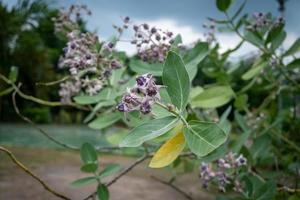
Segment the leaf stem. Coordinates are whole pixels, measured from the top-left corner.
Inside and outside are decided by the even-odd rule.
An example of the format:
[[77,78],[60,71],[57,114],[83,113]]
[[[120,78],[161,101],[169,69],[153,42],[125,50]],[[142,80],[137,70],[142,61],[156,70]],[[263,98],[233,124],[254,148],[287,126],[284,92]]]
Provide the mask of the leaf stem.
[[176,116],[180,118],[180,119],[188,129],[189,125],[188,123],[183,116],[179,113],[175,111],[170,109],[167,105],[165,105],[160,102],[156,101],[155,103],[159,106],[171,113]]

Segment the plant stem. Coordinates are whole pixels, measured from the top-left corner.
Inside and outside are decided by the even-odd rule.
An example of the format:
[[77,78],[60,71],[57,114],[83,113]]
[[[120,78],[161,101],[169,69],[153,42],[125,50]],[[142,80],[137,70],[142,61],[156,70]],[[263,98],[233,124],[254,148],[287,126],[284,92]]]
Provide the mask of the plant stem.
[[178,117],[179,117],[182,122],[183,122],[186,127],[189,127],[189,124],[188,123],[183,116],[179,113],[173,110],[170,110],[169,107],[157,101],[155,103],[169,112]]

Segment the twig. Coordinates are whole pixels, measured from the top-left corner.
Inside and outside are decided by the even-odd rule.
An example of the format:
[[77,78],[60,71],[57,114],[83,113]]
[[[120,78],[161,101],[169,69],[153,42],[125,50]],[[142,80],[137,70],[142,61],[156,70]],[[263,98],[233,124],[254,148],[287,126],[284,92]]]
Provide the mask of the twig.
[[[25,116],[21,114],[21,113],[17,105],[16,100],[16,90],[12,95],[12,100],[14,109],[16,113],[21,119],[30,124],[42,134],[48,139],[55,143],[56,144],[62,147],[67,149],[79,151],[80,149],[81,148],[77,147],[67,144],[64,143],[59,141],[50,135],[45,131],[36,125],[32,120]],[[101,152],[105,152],[113,150],[118,150],[121,148],[117,147],[96,147],[96,150]]]
[[[119,180],[121,177],[125,175],[135,167],[139,164],[141,163],[152,156],[153,155],[147,154],[145,154],[145,155],[138,159],[136,161],[126,168],[117,176],[109,182],[105,184],[108,188],[110,186]],[[91,198],[95,195],[96,192],[95,192],[91,194],[83,199],[83,200],[87,200]]]
[[15,84],[3,75],[0,72],[0,79],[1,79],[8,84],[12,86],[17,93],[23,98],[27,100],[33,101],[33,102],[44,105],[49,106],[55,107],[60,106],[69,106],[77,108],[77,109],[89,111],[89,109],[83,106],[76,104],[77,103],[64,104],[60,102],[53,102],[40,99],[33,96],[24,94]]
[[161,183],[170,187],[175,190],[179,193],[183,195],[186,199],[193,200],[192,196],[190,196],[190,195],[179,188],[171,183],[160,179],[154,176],[149,176],[156,181],[157,181]]
[[[138,159],[133,163],[122,171],[120,174],[110,181],[111,182],[106,183],[106,186],[110,186],[116,182],[123,176],[125,175],[138,165],[147,159],[153,157],[154,154],[147,154],[146,152],[146,154]],[[180,157],[196,158],[196,157],[193,153],[189,152],[185,152],[185,153],[180,154]],[[92,198],[96,193],[96,191],[85,198],[82,200],[87,200]]]
[[35,84],[38,86],[50,86],[55,85],[59,83],[63,82],[71,78],[71,76],[66,76],[61,79],[55,81],[49,82],[43,83],[45,82],[39,82]]
[[17,159],[12,152],[2,146],[0,146],[0,151],[5,152],[15,164],[19,167],[25,172],[35,179],[48,191],[54,195],[62,199],[68,200],[72,200],[71,199],[55,191],[49,186],[41,179],[36,175],[32,172],[25,166],[19,161]]

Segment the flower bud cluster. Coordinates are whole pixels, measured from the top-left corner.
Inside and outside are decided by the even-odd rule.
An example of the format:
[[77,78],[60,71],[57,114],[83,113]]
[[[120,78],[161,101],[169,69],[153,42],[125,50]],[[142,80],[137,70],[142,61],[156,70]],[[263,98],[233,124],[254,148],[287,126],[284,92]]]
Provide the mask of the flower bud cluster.
[[248,30],[255,31],[259,30],[263,28],[271,28],[273,26],[277,26],[285,23],[283,17],[278,17],[277,19],[273,19],[269,17],[267,16],[269,15],[259,12],[257,12],[252,15],[252,21],[250,25],[248,26],[247,27]]
[[233,189],[236,191],[240,192],[241,190],[241,184],[237,178],[235,173],[229,173],[236,170],[240,167],[245,166],[247,163],[247,159],[242,155],[237,156],[237,155],[233,153],[229,153],[223,158],[217,160],[215,164],[217,165],[213,168],[213,164],[202,163],[200,167],[200,172],[199,176],[202,181],[202,187],[206,189],[208,189],[209,183],[212,182],[216,182],[218,186],[218,188],[221,192],[225,192],[226,190],[226,186],[229,185],[234,185]]
[[153,75],[149,74],[144,74],[144,75],[137,77],[135,86],[132,88],[128,88],[126,93],[123,95],[121,103],[118,104],[117,109],[118,111],[123,112],[129,112],[133,111],[138,110],[143,114],[149,114],[152,110],[152,106],[155,102],[160,100],[159,90],[161,86],[156,85],[155,82]]
[[203,28],[205,29],[204,36],[205,37],[207,42],[210,44],[216,41],[215,32],[215,27],[216,29],[215,22],[213,20],[209,20],[209,22],[202,25]]
[[[63,103],[71,103],[71,97],[80,92],[83,92],[89,95],[95,95],[106,85],[109,77],[114,69],[118,69],[122,67],[121,63],[113,57],[113,47],[111,47],[111,51],[106,51],[105,47],[101,43],[98,37],[95,33],[87,32],[83,33],[78,28],[75,21],[70,16],[75,13],[79,18],[81,9],[87,10],[86,7],[78,6],[71,6],[68,12],[60,12],[61,16],[57,17],[57,19],[67,19],[68,24],[75,24],[75,25],[69,26],[65,33],[68,40],[66,46],[63,50],[63,54],[59,60],[58,68],[68,68],[71,77],[70,81],[61,84],[61,88],[59,94]],[[56,20],[59,28],[61,22],[60,20]]]
[[68,10],[62,9],[60,10],[57,17],[54,17],[52,20],[54,21],[55,31],[57,33],[61,33],[65,34],[74,29],[79,29],[77,22],[81,17],[83,13],[89,15],[91,15],[91,11],[88,9],[86,5],[71,5]]
[[267,116],[263,113],[259,113],[258,115],[254,115],[251,113],[250,113],[246,115],[245,119],[247,123],[248,126],[254,128],[252,129],[257,129],[261,123],[266,117]]
[[173,33],[169,31],[164,31],[161,29],[154,27],[150,26],[146,23],[138,25],[134,25],[133,28],[135,33],[134,35],[134,39],[130,42],[135,45],[137,49],[138,55],[143,61],[152,62],[164,62],[165,59],[168,51],[169,51],[172,44],[174,42]]

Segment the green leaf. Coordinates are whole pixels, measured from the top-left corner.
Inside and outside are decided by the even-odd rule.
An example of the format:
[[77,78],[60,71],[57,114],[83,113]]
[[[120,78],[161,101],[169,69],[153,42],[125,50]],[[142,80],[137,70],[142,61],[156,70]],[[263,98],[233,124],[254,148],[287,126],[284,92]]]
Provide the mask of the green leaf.
[[184,64],[180,56],[174,52],[170,51],[167,56],[164,66],[163,71],[163,75],[162,77],[164,85],[167,86],[167,91],[170,97],[172,102],[180,111],[184,111],[188,101],[190,88],[190,83],[189,76],[187,72]]
[[97,178],[95,177],[87,177],[79,179],[78,179],[72,182],[71,185],[73,187],[80,187],[84,186],[97,182]]
[[0,91],[0,97],[3,96],[4,96],[11,93],[13,90],[14,92],[14,88],[12,87],[8,87],[10,88],[5,89],[2,91]]
[[99,110],[103,107],[112,106],[116,104],[115,102],[111,100],[106,100],[108,101],[102,101],[97,104],[90,113],[84,120],[83,122],[86,123],[90,121],[96,114],[98,110]]
[[230,8],[231,0],[216,0],[216,4],[218,9],[223,12],[227,10],[228,10],[229,6]]
[[186,69],[189,75],[190,82],[191,81],[192,81],[196,75],[198,67],[198,64],[207,56],[209,49],[208,43],[206,42],[198,42],[192,49],[188,50],[184,57],[183,58],[184,62],[186,65]]
[[244,1],[241,5],[237,10],[231,19],[233,21],[238,17],[244,8],[247,2],[247,0],[244,0]]
[[284,27],[283,25],[279,25],[277,26],[273,26],[272,28],[269,32],[266,39],[265,44],[267,44],[271,42],[283,31],[283,27]]
[[235,108],[239,109],[241,110],[247,106],[248,98],[249,97],[245,94],[244,94],[237,96],[237,98],[235,100],[234,104]]
[[109,113],[102,113],[101,116],[100,116],[88,124],[89,127],[93,129],[98,129],[100,130],[109,126],[113,124],[122,118],[121,114],[117,112],[113,112]]
[[76,96],[74,97],[74,101],[79,104],[84,105],[97,103],[102,100],[105,100],[114,99],[116,96],[115,92],[110,88],[106,88],[102,90],[98,93],[99,94],[93,96],[85,95]]
[[229,102],[235,94],[234,93],[230,86],[214,86],[204,90],[205,91],[201,93],[192,99],[191,105],[192,107],[211,108],[215,108],[223,105]]
[[84,162],[82,163],[88,164],[93,163],[97,163],[97,153],[95,149],[92,145],[88,143],[84,143],[81,147],[80,151],[81,159]]
[[300,59],[298,59],[300,58],[296,59],[292,61],[288,64],[287,63],[287,68],[292,69],[300,68]]
[[106,166],[104,170],[100,172],[101,173],[99,175],[101,180],[103,178],[109,176],[121,170],[123,168],[118,164],[111,164],[107,166]]
[[256,32],[248,31],[246,31],[244,35],[244,38],[249,42],[258,47],[262,46],[263,44],[264,46],[264,42],[260,35]]
[[191,88],[190,97],[191,100],[202,93],[204,90],[202,87],[198,86],[194,87]]
[[175,37],[171,46],[171,50],[175,51],[179,49],[177,47],[181,42],[182,44],[182,38],[180,34],[177,34]]
[[100,200],[109,200],[109,191],[107,187],[108,186],[103,185],[105,184],[100,184],[97,188],[97,195],[99,199]]
[[184,127],[184,135],[187,143],[191,151],[197,155],[201,157],[205,156],[211,152],[216,149],[226,141],[227,137],[226,133],[215,123],[211,122],[191,121],[189,123],[189,127]]
[[146,74],[146,73],[150,73],[154,75],[155,76],[161,76],[162,74],[163,68],[163,64],[161,63],[150,63],[144,62],[140,60],[136,59],[131,59],[130,62],[129,66],[131,70],[135,72],[139,75]]
[[10,81],[15,82],[16,82],[16,81],[18,77],[18,71],[19,73],[18,68],[19,67],[14,66],[13,65],[10,69],[9,77],[8,77]]
[[81,167],[81,171],[84,172],[92,173],[96,172],[97,168],[98,168],[98,164],[96,163],[87,163],[89,164],[85,164]]
[[275,181],[269,181],[265,183],[255,191],[254,192],[253,199],[258,200],[268,200],[273,199],[274,195],[275,197],[276,191],[276,186],[274,182]]
[[247,71],[247,72],[242,75],[242,79],[244,80],[248,80],[253,78],[255,76],[260,73],[262,69],[268,65],[268,63],[262,59],[261,59],[259,60],[258,60],[254,63],[252,68]]
[[281,32],[280,33],[277,37],[272,40],[271,45],[271,51],[275,51],[284,41],[287,35],[285,31]]
[[119,82],[125,70],[124,66],[123,68],[114,70],[112,71],[112,75],[110,77],[110,84],[113,86],[118,86],[118,80]]
[[165,133],[175,126],[178,120],[177,118],[172,116],[168,116],[163,118],[155,119],[134,128],[124,139],[119,145],[121,147],[136,147],[142,145],[145,141],[153,139]]
[[293,44],[284,54],[284,56],[287,56],[292,55],[298,52],[299,50],[300,52],[300,38],[298,38]]

